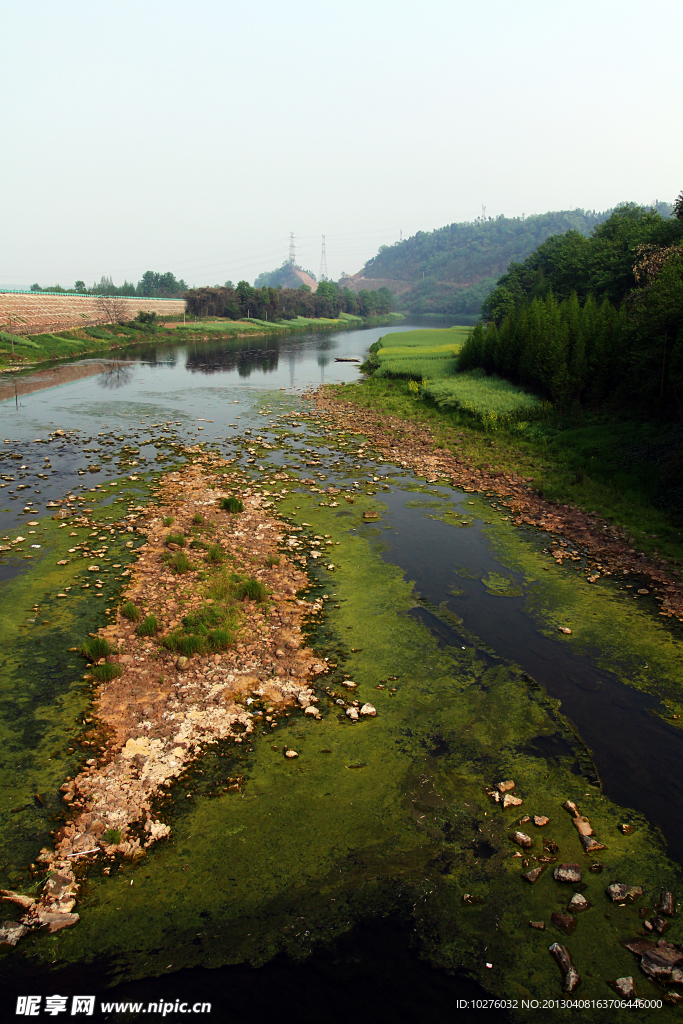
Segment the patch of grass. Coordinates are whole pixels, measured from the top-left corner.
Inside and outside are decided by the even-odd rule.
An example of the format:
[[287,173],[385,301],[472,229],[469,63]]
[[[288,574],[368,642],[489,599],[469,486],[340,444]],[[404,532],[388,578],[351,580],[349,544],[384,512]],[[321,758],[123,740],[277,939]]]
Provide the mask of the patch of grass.
[[176,534],[168,534],[165,540],[166,545],[174,544],[180,547],[184,547],[186,543],[186,538],[181,532]]
[[198,512],[194,514],[192,520],[193,524],[200,525],[204,524],[204,517]]
[[173,525],[174,520],[174,516],[167,516],[163,518],[162,522],[163,526],[167,528]]
[[235,594],[238,599],[242,600],[246,598],[261,603],[267,599],[267,589],[260,581],[254,578],[247,578],[239,583],[236,587]]
[[100,665],[94,665],[89,671],[93,678],[100,682],[107,682],[123,674],[123,669],[121,665],[113,663],[106,662]]
[[272,554],[270,554],[265,558],[266,564],[270,567],[279,566],[281,561],[280,557]]
[[158,632],[159,624],[157,617],[153,614],[148,614],[137,628],[137,634],[142,637],[153,636]]
[[116,845],[120,843],[122,839],[122,833],[120,829],[108,828],[102,835],[102,841],[107,845]]
[[80,653],[90,661],[96,661],[111,654],[112,650],[111,646],[105,638],[97,636],[88,639],[83,645]]
[[196,611],[189,614],[183,618],[181,627],[162,639],[161,644],[171,651],[188,656],[225,650],[235,642],[237,623],[237,613],[231,605],[221,604],[204,604]]
[[521,388],[504,379],[474,371],[434,382],[423,388],[423,396],[432,401],[442,410],[463,410],[489,429],[509,424],[514,420],[534,418],[548,409],[537,396],[527,393]]
[[233,496],[221,499],[220,505],[222,509],[234,514],[239,513],[243,511],[243,504],[240,500]]
[[141,613],[140,611],[133,601],[129,600],[122,605],[120,610],[122,615],[129,620],[133,622],[138,622],[141,618]]

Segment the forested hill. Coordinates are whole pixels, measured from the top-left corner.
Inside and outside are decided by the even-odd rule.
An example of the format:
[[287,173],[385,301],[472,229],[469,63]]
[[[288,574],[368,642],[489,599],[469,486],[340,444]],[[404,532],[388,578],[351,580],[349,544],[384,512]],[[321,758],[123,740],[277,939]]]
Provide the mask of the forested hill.
[[455,314],[480,312],[482,302],[511,262],[521,262],[550,236],[573,230],[586,236],[609,216],[610,211],[599,213],[577,209],[516,218],[499,217],[452,224],[430,232],[420,232],[391,246],[383,246],[358,274],[339,283],[357,289],[387,286],[397,297],[396,308],[405,308],[417,313],[436,312]]

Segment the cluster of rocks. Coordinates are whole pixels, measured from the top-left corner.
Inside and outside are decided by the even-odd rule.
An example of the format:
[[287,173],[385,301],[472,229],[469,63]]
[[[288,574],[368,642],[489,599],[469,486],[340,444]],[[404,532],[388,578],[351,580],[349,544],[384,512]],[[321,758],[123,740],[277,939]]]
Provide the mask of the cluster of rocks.
[[[577,508],[545,500],[533,491],[533,479],[484,465],[477,467],[469,463],[465,454],[437,447],[430,428],[372,409],[368,409],[345,400],[328,386],[323,385],[307,397],[315,403],[315,407],[343,427],[350,421],[387,460],[411,470],[429,483],[451,482],[453,486],[468,491],[477,491],[508,498],[504,503],[515,525],[528,525],[558,536],[551,541],[551,554],[559,565],[566,557],[578,562],[581,553],[590,560],[586,567],[586,578],[593,583],[602,575],[610,575],[616,572],[648,576],[658,588],[656,598],[661,604],[660,614],[683,622],[683,584],[673,576],[665,559],[654,560],[633,549],[633,539],[612,524]],[[389,433],[395,433],[401,440],[389,440]]]

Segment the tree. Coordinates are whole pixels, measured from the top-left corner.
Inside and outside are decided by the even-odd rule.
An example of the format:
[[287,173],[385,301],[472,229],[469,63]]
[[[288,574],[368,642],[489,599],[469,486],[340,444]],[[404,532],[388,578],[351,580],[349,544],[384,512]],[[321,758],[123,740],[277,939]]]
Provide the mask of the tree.
[[97,297],[95,304],[99,317],[99,322],[104,323],[112,323],[116,324],[125,322],[129,319],[127,303],[124,299],[116,295],[101,295]]
[[74,289],[77,292],[81,293],[85,293],[87,289],[84,281],[79,280],[75,282]]
[[674,215],[678,220],[683,220],[683,190],[679,195],[674,203]]

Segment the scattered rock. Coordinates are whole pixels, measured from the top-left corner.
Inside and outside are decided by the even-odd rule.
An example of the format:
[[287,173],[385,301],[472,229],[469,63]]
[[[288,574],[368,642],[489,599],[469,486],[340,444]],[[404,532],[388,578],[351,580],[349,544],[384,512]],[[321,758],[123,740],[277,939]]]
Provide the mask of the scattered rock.
[[346,715],[350,720],[354,721],[358,721],[358,709],[354,707],[351,707],[346,710]]
[[583,847],[586,852],[595,852],[606,849],[607,847],[595,839],[589,836],[580,835],[580,840]]
[[562,806],[566,810],[574,817],[580,816],[580,812],[577,805],[571,800],[567,800]]
[[580,836],[591,836],[594,834],[588,818],[580,815],[573,816],[573,824],[578,831]]
[[581,893],[575,893],[570,901],[568,905],[568,910],[574,913],[583,911],[589,909],[591,905],[587,899]]
[[290,759],[294,759],[298,757],[299,756],[297,752],[290,748],[285,751],[285,757],[289,758]]
[[633,978],[629,976],[616,979],[614,986],[617,994],[624,999],[635,999],[637,996],[636,990]]
[[544,816],[534,815],[533,820],[534,825],[538,827],[542,827],[548,824],[550,820],[548,817]]
[[13,947],[22,937],[28,933],[28,928],[24,925],[20,923],[9,921],[0,923],[0,946],[9,946]]
[[608,897],[614,902],[623,902],[627,901],[632,902],[637,898],[643,896],[643,889],[639,886],[630,886],[620,883],[613,883],[608,886],[606,890]]
[[650,921],[651,926],[660,935],[669,927],[671,922],[659,914],[656,914]]
[[510,791],[515,789],[515,784],[514,780],[509,780],[496,784],[496,789],[502,794]]
[[573,965],[570,953],[567,948],[560,944],[555,942],[548,948],[558,964],[563,975],[563,990],[568,993],[573,992],[580,983],[580,978]]
[[566,627],[558,627],[558,631],[566,635],[570,635],[572,634],[572,630],[570,628]]
[[580,867],[578,863],[563,863],[554,869],[554,877],[556,881],[575,884],[581,882],[582,877]]
[[511,833],[510,839],[518,845],[524,848],[528,848],[533,844],[533,840],[527,834],[517,831]]
[[176,661],[175,665],[178,670],[182,670],[186,669],[189,664],[189,659],[185,656],[179,656]]
[[522,877],[532,884],[536,882],[542,873],[546,865],[541,865],[534,868],[525,873],[523,873]]
[[551,915],[551,921],[556,927],[567,934],[571,934],[575,929],[577,924],[577,920],[572,914],[562,914],[554,911]]
[[664,890],[661,895],[659,910],[660,913],[670,917],[674,916],[675,910],[675,901],[673,893]]
[[531,928],[539,930],[545,930],[545,921],[528,921]]
[[311,705],[305,709],[304,714],[307,716],[317,719],[321,718],[320,713],[316,707]]
[[29,908],[36,902],[34,898],[8,890],[0,890],[1,897],[3,901],[11,902],[25,909]]
[[503,802],[503,810],[510,806],[518,806],[524,803],[522,799],[507,792],[503,797],[502,804]]
[[629,835],[635,832],[635,828],[632,824],[623,823],[618,826],[623,835]]
[[374,717],[377,713],[375,707],[370,703],[365,703],[360,709],[360,714],[366,716]]

